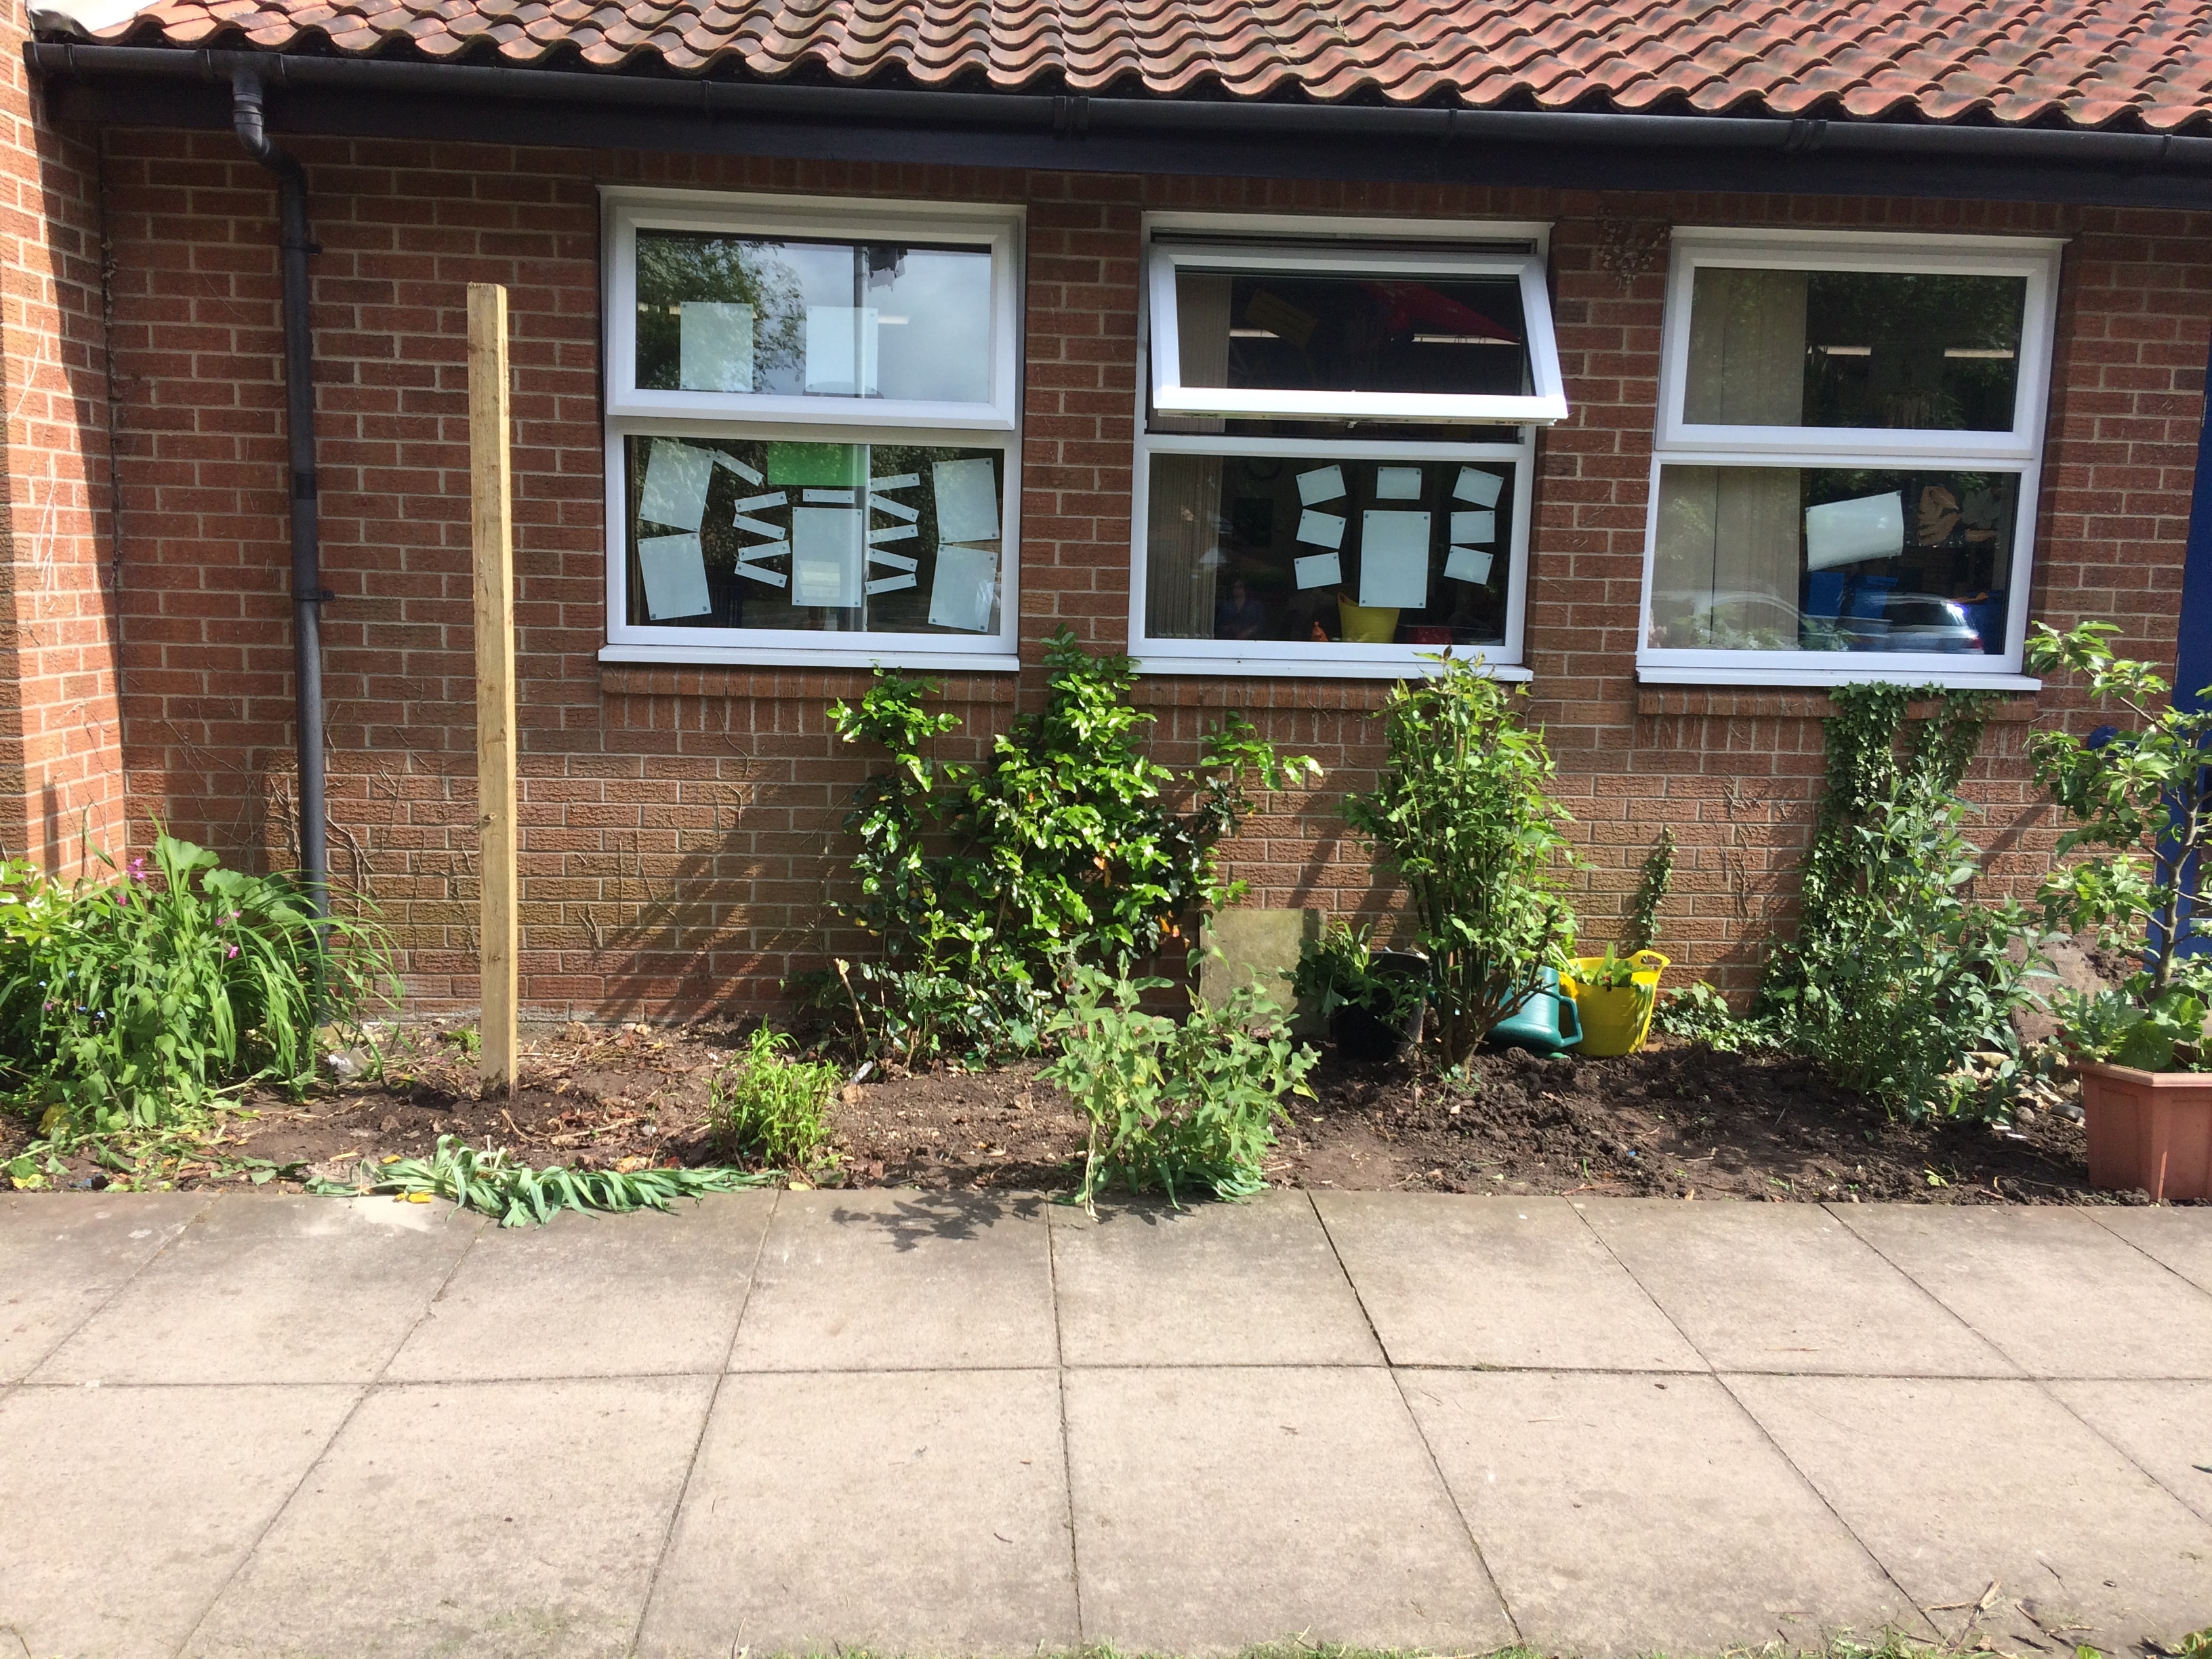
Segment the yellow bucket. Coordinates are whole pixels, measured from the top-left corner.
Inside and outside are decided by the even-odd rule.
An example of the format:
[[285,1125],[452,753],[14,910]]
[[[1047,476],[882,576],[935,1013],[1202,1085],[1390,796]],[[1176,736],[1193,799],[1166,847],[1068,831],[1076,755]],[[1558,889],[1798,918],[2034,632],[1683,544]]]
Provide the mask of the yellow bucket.
[[1397,607],[1368,607],[1354,605],[1340,593],[1339,599],[1340,626],[1345,643],[1389,643],[1394,641],[1401,613]]
[[1584,982],[1585,976],[1595,974],[1604,963],[1602,956],[1577,958],[1572,970],[1562,975],[1562,984],[1574,999],[1584,1034],[1577,1051],[1591,1057],[1612,1057],[1632,1053],[1644,1043],[1655,1009],[1657,987],[1669,959],[1656,951],[1644,951],[1625,959],[1634,963],[1631,986],[1619,988],[1601,988]]

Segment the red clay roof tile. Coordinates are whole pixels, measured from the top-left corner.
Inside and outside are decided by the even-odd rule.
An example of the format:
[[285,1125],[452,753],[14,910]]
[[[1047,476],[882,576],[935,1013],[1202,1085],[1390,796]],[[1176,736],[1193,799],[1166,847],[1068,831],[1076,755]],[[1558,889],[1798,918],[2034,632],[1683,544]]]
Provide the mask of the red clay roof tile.
[[531,65],[574,54],[590,68],[645,67],[773,79],[799,73],[850,83],[898,73],[921,85],[1177,94],[1194,90],[1248,98],[1292,93],[1326,101],[1367,95],[1404,103],[1441,97],[1467,105],[1643,110],[1671,104],[1714,112],[2133,125],[2168,131],[2212,114],[2212,0],[161,0],[100,39],[196,46],[240,42],[261,48],[365,54],[404,48],[449,58],[489,44],[493,61]]

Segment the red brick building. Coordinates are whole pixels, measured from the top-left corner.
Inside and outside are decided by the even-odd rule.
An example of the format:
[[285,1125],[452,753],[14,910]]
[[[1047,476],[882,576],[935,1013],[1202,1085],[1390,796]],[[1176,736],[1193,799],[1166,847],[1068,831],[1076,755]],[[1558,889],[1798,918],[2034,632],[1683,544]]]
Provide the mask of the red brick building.
[[[330,864],[383,905],[427,1002],[474,1000],[474,735],[464,304],[471,281],[512,293],[525,1006],[605,1012],[772,1002],[782,975],[819,960],[859,756],[828,736],[823,708],[883,662],[932,674],[978,749],[1038,689],[1041,642],[1059,629],[1139,658],[1164,758],[1229,707],[1327,769],[1312,795],[1277,800],[1230,850],[1256,902],[1377,912],[1389,902],[1335,809],[1373,775],[1382,694],[1445,644],[1528,682],[1577,823],[1586,936],[1603,939],[1661,823],[1682,843],[1667,946],[1693,970],[1745,988],[1811,820],[1827,684],[1876,677],[2005,693],[1973,785],[1999,875],[2030,872],[2050,830],[2021,763],[2027,723],[2084,716],[2020,670],[2027,622],[2113,619],[2132,650],[2172,664],[2212,591],[2184,592],[2212,313],[2212,53],[2136,0],[2055,15],[2024,3],[1935,14],[1885,4],[1583,14],[1536,2],[1480,18],[1419,4],[1358,15],[1196,5],[1143,24],[1100,8],[726,10],[166,0],[120,22],[39,13],[7,60],[8,647],[0,675],[0,838],[56,869],[161,818],[234,859],[287,866],[300,858],[298,615],[318,618]],[[246,106],[303,171],[313,434],[306,476],[289,446],[279,178],[241,142]],[[294,530],[306,501],[319,527],[319,589],[295,597]]]

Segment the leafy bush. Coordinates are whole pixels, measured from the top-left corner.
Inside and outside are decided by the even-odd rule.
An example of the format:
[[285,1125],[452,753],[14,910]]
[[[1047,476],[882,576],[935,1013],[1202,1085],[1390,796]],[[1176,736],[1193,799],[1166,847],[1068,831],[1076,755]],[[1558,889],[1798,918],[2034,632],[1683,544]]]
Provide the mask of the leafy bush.
[[1061,1055],[1040,1074],[1067,1091],[1090,1123],[1080,1200],[1090,1206],[1108,1185],[1120,1183],[1133,1191],[1163,1190],[1176,1202],[1179,1188],[1203,1184],[1220,1198],[1245,1197],[1265,1188],[1261,1160],[1274,1140],[1285,1094],[1311,1095],[1304,1080],[1319,1056],[1264,1022],[1277,1012],[1252,986],[1241,987],[1218,1012],[1194,997],[1192,1013],[1182,1022],[1140,1012],[1141,993],[1167,985],[1160,979],[1123,981],[1089,966],[1075,967],[1068,1003],[1048,1023],[1061,1045]]
[[754,1031],[743,1052],[723,1066],[710,1079],[709,1119],[715,1138],[733,1152],[771,1166],[803,1169],[828,1141],[831,1133],[824,1113],[842,1073],[835,1065],[787,1060],[782,1053],[793,1046],[790,1037],[763,1026]]
[[264,1079],[301,1090],[313,1077],[316,1028],[335,1024],[350,1042],[368,1042],[359,1021],[380,996],[398,994],[383,933],[370,919],[336,915],[318,924],[307,896],[289,878],[224,870],[215,854],[162,832],[156,836],[151,872],[136,857],[115,880],[61,884],[24,861],[0,864],[0,1091],[65,1133],[101,1133],[167,1126],[204,1106],[222,1090]]
[[[2039,1001],[2032,982],[2044,973],[2038,927],[2018,903],[1981,904],[1972,893],[1981,856],[1963,830],[1972,807],[1956,794],[1956,784],[1981,737],[1978,701],[1928,689],[1869,684],[1835,688],[1838,713],[1828,724],[1829,783],[1803,878],[1803,903],[1797,939],[1775,950],[1754,1011],[1770,1018],[1784,1044],[1814,1057],[1839,1085],[1868,1094],[1907,1115],[2001,1112],[2002,1103],[1965,1067],[1970,1054],[2017,1054],[2012,1014]],[[1917,696],[1937,701],[1939,715],[1899,739],[1907,702]]]
[[[829,716],[842,740],[880,744],[892,766],[863,783],[843,826],[858,839],[859,898],[835,907],[883,945],[878,960],[840,964],[835,979],[816,986],[817,1007],[848,1007],[864,1044],[913,1061],[951,1048],[991,1053],[1033,1048],[1042,1016],[1058,999],[1063,962],[1090,963],[1122,977],[1243,890],[1220,878],[1215,849],[1255,808],[1247,781],[1279,790],[1319,777],[1310,758],[1281,757],[1237,714],[1205,737],[1200,767],[1181,776],[1148,758],[1138,740],[1154,718],[1127,705],[1134,665],[1125,656],[1088,654],[1065,632],[1048,643],[1046,706],[1017,720],[981,768],[934,759],[927,745],[958,728],[958,717],[924,708],[935,684],[880,672],[860,704],[832,703]],[[1178,813],[1168,803],[1188,795],[1192,805]]]
[[1768,1022],[1741,1017],[1734,1012],[1723,994],[1710,982],[1700,981],[1661,996],[1652,1023],[1657,1030],[1678,1039],[1701,1043],[1723,1054],[1774,1046],[1774,1036]]
[[1555,868],[1569,857],[1562,830],[1569,816],[1546,792],[1554,768],[1540,735],[1521,726],[1516,709],[1526,691],[1508,689],[1463,660],[1445,656],[1435,678],[1395,686],[1383,709],[1388,763],[1375,791],[1347,799],[1345,816],[1407,888],[1419,946],[1429,956],[1445,1059],[1456,1065],[1503,1019],[1516,1012],[1537,990],[1544,968],[1574,934],[1573,914],[1556,884]]
[[380,1164],[362,1164],[355,1181],[310,1180],[307,1191],[331,1195],[391,1194],[425,1202],[437,1196],[497,1218],[502,1227],[544,1223],[560,1211],[628,1212],[641,1209],[671,1210],[676,1199],[761,1185],[768,1177],[734,1170],[651,1168],[593,1171],[557,1166],[533,1170],[500,1148],[471,1149],[459,1136],[441,1136],[432,1159],[391,1158]]
[[1346,1006],[1363,1008],[1387,1024],[1403,1024],[1426,993],[1425,982],[1407,974],[1376,968],[1370,929],[1333,921],[1317,939],[1308,941],[1302,948],[1299,963],[1292,976],[1293,996],[1301,1006],[1312,1007],[1324,1024]]

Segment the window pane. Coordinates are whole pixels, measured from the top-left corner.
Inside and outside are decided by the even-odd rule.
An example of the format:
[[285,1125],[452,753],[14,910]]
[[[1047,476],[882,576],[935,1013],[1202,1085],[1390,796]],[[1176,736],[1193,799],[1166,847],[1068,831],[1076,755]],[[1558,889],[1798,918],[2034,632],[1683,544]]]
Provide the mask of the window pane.
[[1506,462],[1404,462],[1270,457],[1154,454],[1150,464],[1146,629],[1151,638],[1301,641],[1321,652],[1340,643],[1395,643],[1431,648],[1503,643],[1514,504],[1514,469]]
[[1661,648],[2002,653],[2021,478],[2015,472],[1672,466],[1662,468],[1649,645]]
[[983,403],[990,397],[990,255],[988,250],[896,244],[743,238],[704,233],[639,232],[635,374],[640,389]]
[[1530,390],[1519,282],[1510,276],[1415,280],[1399,275],[1374,276],[1208,271],[1179,269],[1176,306],[1181,385],[1250,389],[1522,395]]
[[1683,418],[1690,423],[2009,432],[2013,428],[2027,283],[2022,276],[1749,270],[1707,266],[1695,271]]
[[957,447],[630,436],[624,442],[629,530],[627,621],[639,626],[994,635],[998,630],[1004,456],[995,450]]

